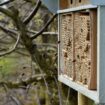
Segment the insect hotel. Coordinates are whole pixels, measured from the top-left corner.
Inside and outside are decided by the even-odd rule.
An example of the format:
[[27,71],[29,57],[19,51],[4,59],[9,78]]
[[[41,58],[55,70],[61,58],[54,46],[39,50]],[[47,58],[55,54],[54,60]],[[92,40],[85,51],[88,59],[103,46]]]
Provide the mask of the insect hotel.
[[58,39],[59,43],[58,48],[58,55],[59,53],[58,60],[58,68],[59,72],[58,73],[58,80],[65,84],[79,92],[93,100],[98,103],[105,103],[105,0],[59,0],[59,8],[58,12],[59,16],[58,23],[59,34]]

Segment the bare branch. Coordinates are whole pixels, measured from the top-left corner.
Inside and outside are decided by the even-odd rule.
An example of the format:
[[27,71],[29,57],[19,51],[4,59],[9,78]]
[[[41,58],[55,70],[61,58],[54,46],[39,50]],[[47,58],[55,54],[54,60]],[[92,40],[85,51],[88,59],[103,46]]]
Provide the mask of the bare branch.
[[7,85],[3,84],[2,86],[3,86],[5,91],[8,97],[8,94],[12,101],[13,100],[16,104],[17,105],[21,105],[20,101],[15,97],[13,95],[9,94],[8,93],[9,89],[8,89]]
[[[51,93],[49,89],[48,83],[45,77],[43,76],[41,77],[43,78],[47,91],[48,96],[49,95],[50,98],[51,94]],[[42,75],[43,71],[38,62],[36,57],[34,55],[34,58],[38,66],[39,70]]]
[[36,0],[23,0],[30,3],[36,3]]
[[68,91],[66,103],[66,105],[68,105],[70,94],[70,89],[69,87]]
[[60,89],[59,84],[55,76],[54,75],[55,82],[57,86],[58,90],[59,101],[59,105],[62,105],[62,97]]
[[32,19],[36,14],[41,4],[41,1],[39,0],[38,1],[32,12],[31,12],[27,18],[25,18],[25,20],[23,22],[26,26]]
[[16,0],[9,0],[7,1],[6,1],[2,3],[0,3],[0,6],[3,6],[8,4]]
[[16,42],[12,49],[11,49],[8,51],[0,54],[0,56],[4,56],[13,52],[13,50],[14,52],[18,44],[20,39],[20,35],[19,34]]
[[17,35],[18,33],[16,31],[3,27],[5,26],[0,25],[0,29],[6,33],[9,33]]
[[[58,33],[56,32],[44,32],[40,35],[58,35]],[[28,30],[29,33],[34,34],[38,34],[38,31],[36,31],[30,30],[32,31]],[[33,36],[32,35],[32,37],[33,37]]]
[[3,35],[5,36],[1,36],[0,39],[1,40],[7,37],[7,35]]
[[36,85],[35,89],[36,93],[35,95],[36,97],[35,98],[38,105],[41,105],[38,93],[38,87]]
[[16,50],[15,53],[20,54],[20,55],[30,57],[28,56],[31,56],[23,51],[22,51],[18,50],[20,51]]
[[31,77],[21,81],[13,82],[6,81],[2,82],[0,82],[0,86],[2,86],[6,85],[8,88],[12,89],[15,88],[13,89],[24,87],[25,85],[25,87],[29,85],[30,84],[37,82],[41,80],[42,80],[44,79],[40,77],[44,76],[45,77],[47,75],[43,74],[37,74],[39,75],[35,75]]
[[16,105],[22,105],[20,102],[15,96],[11,95],[8,97],[12,98],[10,99],[14,101]]
[[[19,33],[15,32],[18,30],[6,28],[4,26],[0,25],[0,29],[7,33],[10,33],[16,35]],[[58,33],[56,32],[44,32],[40,35],[58,35]],[[29,30],[29,28],[27,32],[31,34],[38,34],[38,31]],[[33,36],[32,35],[32,37],[33,37]]]
[[35,35],[31,37],[32,40],[36,38],[41,35],[44,31],[53,21],[57,16],[57,14],[55,14],[52,18],[48,20],[48,21],[42,29]]
[[9,17],[11,17],[13,20],[14,18],[15,17],[13,12],[7,9],[0,7],[0,12],[1,12]]
[[[5,26],[0,25],[0,29],[4,32],[7,34],[5,35],[8,35],[15,40],[17,40],[16,35],[18,35],[18,34],[17,30],[10,29],[8,28],[3,27]],[[20,41],[19,40],[20,44],[24,45],[23,44],[21,40]]]

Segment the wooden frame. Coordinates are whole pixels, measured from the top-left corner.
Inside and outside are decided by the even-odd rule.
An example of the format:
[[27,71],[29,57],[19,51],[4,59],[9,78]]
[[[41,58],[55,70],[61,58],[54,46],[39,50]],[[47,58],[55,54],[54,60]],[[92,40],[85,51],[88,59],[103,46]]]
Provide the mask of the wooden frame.
[[[95,38],[97,33],[96,32],[94,28],[96,28],[97,24],[97,23],[95,20],[93,24],[93,18],[96,18],[96,14],[94,17],[92,10],[88,11],[90,12],[82,11],[74,13],[61,14],[60,28],[60,42],[61,40],[60,47],[61,55],[63,63],[61,69],[63,69],[62,72],[62,74],[66,75],[76,82],[87,85],[89,89],[96,89],[96,57],[97,56],[92,56],[97,54],[94,54],[97,52],[95,46],[94,48],[94,44],[96,46],[96,38]],[[89,29],[86,27],[91,27],[92,29],[89,28]],[[92,25],[90,26],[86,25],[88,24]],[[91,61],[91,59],[95,59],[95,60]],[[87,21],[91,21],[89,22],[87,24]],[[94,73],[94,74],[92,77],[91,75]],[[94,13],[96,13],[95,11],[94,9]],[[80,31],[83,30],[83,32]],[[87,31],[90,30],[89,32]],[[98,19],[94,19],[96,20]],[[81,46],[81,50],[80,48]],[[85,50],[87,51],[84,51]]]
[[[59,10],[58,12],[59,14],[63,13],[76,12],[74,11],[87,10],[96,8],[97,10],[97,14],[94,11],[94,9],[90,14],[95,16],[97,15],[97,19],[92,19],[93,21],[97,21],[97,26],[95,26],[97,30],[97,37],[98,38],[94,40],[93,43],[96,43],[97,40],[97,45],[98,46],[93,46],[93,49],[96,49],[92,51],[96,51],[97,49],[97,52],[94,56],[94,52],[92,56],[95,58],[95,57],[98,59],[93,59],[94,61],[92,62],[97,61],[96,64],[92,64],[94,68],[95,66],[97,70],[97,80],[96,84],[95,81],[94,84],[97,85],[97,90],[90,90],[85,87],[81,85],[76,83],[66,76],[59,73],[61,71],[58,71],[58,77],[59,81],[63,82],[65,84],[81,93],[86,96],[90,98],[96,102],[97,103],[102,103],[102,105],[105,104],[105,91],[104,93],[105,89],[105,81],[104,83],[105,77],[105,36],[104,32],[105,34],[105,28],[104,30],[105,24],[105,18],[104,20],[105,15],[104,10],[105,12],[105,6],[101,6],[93,5],[84,5],[86,6],[81,6],[73,8],[71,8],[63,10]],[[60,67],[60,57],[58,57],[58,70],[62,69]],[[99,5],[102,5],[100,4],[105,1],[101,0],[103,1],[97,1],[93,0],[95,1],[94,4],[98,4],[99,2]],[[59,44],[58,47],[58,54],[60,54]],[[60,41],[60,36],[58,36],[58,40]],[[58,29],[60,25],[58,22]],[[96,31],[95,29],[92,31]],[[97,38],[95,37],[93,37],[93,38]],[[93,77],[93,82],[94,80],[94,79]],[[93,65],[98,65],[96,66]],[[60,31],[59,32],[60,34]],[[93,73],[94,75],[94,72]]]

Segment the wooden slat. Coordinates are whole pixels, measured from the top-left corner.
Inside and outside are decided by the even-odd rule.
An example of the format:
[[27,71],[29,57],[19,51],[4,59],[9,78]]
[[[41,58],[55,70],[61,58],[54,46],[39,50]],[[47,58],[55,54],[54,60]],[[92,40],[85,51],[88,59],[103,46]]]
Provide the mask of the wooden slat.
[[92,49],[91,57],[92,65],[91,63],[92,68],[91,66],[91,72],[90,81],[88,87],[90,89],[97,89],[97,11],[96,10],[92,10],[90,11],[91,23],[91,27],[92,25],[91,30],[91,39],[92,47],[91,45]]

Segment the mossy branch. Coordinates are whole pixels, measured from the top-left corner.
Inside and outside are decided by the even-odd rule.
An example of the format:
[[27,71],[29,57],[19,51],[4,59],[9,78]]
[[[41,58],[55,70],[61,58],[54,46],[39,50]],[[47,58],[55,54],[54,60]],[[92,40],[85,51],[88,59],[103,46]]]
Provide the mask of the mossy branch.
[[14,88],[15,89],[28,86],[29,84],[36,83],[43,80],[42,76],[47,76],[44,74],[37,74],[39,75],[35,75],[31,77],[24,80],[19,81],[15,82],[9,81],[4,81],[0,82],[0,86],[2,86],[6,85],[9,89],[13,89]]

